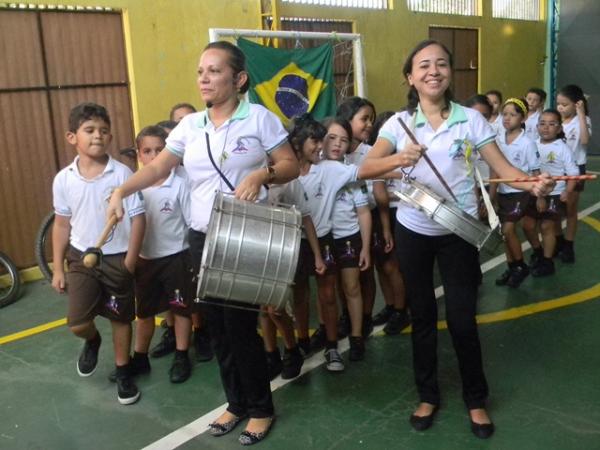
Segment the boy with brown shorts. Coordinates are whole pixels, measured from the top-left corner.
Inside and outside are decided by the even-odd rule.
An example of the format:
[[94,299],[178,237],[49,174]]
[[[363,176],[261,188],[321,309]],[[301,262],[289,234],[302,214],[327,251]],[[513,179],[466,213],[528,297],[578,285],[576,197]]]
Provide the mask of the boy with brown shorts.
[[[77,362],[78,375],[88,377],[96,370],[101,337],[94,323],[95,316],[100,315],[111,320],[117,379],[118,401],[122,404],[132,404],[139,400],[140,394],[127,369],[131,343],[132,328],[131,323],[135,317],[134,290],[133,274],[144,234],[145,223],[144,206],[140,195],[131,195],[125,202],[128,218],[117,224],[107,242],[102,248],[103,256],[99,265],[91,269],[83,266],[82,257],[86,249],[94,246],[105,224],[108,201],[113,190],[124,182],[132,173],[129,168],[109,156],[107,152],[112,136],[110,132],[110,119],[105,108],[93,103],[82,103],[71,110],[69,118],[69,130],[66,134],[67,142],[75,147],[78,155],[72,163],[57,174],[53,184],[53,200],[55,212],[55,219],[52,237],[54,263],[53,288],[60,293],[68,292],[68,308],[67,323],[71,331],[86,341]],[[68,270],[66,274],[62,267],[66,255]]]

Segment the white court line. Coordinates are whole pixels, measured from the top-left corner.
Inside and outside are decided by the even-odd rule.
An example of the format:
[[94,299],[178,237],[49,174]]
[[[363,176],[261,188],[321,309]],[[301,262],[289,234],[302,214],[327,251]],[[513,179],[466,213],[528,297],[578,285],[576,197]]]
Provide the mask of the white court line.
[[[227,404],[224,404],[200,417],[194,421],[176,430],[143,448],[143,450],[172,450],[201,434],[208,430],[208,425],[219,417],[226,409]],[[300,376],[322,365],[325,361],[323,353],[319,352],[304,361]],[[501,254],[487,261],[481,265],[482,272],[486,272],[503,263],[506,259],[505,255]],[[600,202],[595,204],[578,213],[578,219],[580,220],[585,217],[600,209]],[[278,377],[271,382],[271,390],[274,391],[295,380],[284,380]],[[339,341],[339,348],[340,352],[345,352],[349,349],[348,338]],[[443,296],[443,287],[440,286],[435,289],[436,298]],[[384,324],[374,328],[373,335],[383,330]],[[530,248],[530,244],[526,242],[522,244],[523,251]],[[565,223],[563,220],[563,228]]]

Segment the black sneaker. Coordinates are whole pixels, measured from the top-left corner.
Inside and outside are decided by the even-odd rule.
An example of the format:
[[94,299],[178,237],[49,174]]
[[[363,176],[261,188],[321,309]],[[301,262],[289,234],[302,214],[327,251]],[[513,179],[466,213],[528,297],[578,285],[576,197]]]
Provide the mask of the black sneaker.
[[132,404],[138,401],[141,395],[131,376],[124,374],[117,377],[116,380],[118,395],[118,399],[119,403],[123,405],[127,405]]
[[311,353],[311,345],[310,338],[298,338],[298,346],[301,353],[304,358],[308,357]]
[[516,267],[512,269],[512,272],[506,284],[508,286],[512,288],[517,288],[529,274],[529,268],[524,264]]
[[349,335],[351,330],[351,326],[350,319],[349,315],[347,311],[344,311],[340,317],[338,321],[337,329],[338,331],[338,339],[342,339]]
[[529,263],[529,268],[532,269],[538,265],[539,263],[543,258],[543,252],[534,250],[530,256]]
[[318,328],[314,332],[310,339],[310,351],[313,352],[318,350],[324,348],[326,341],[326,332],[324,324],[320,324]]
[[98,360],[98,354],[102,339],[99,333],[96,338],[91,339],[93,340],[86,340],[79,357],[77,364],[77,371],[80,377],[87,377],[92,375],[96,371]]
[[394,310],[393,306],[389,305],[385,305],[373,318],[372,322],[374,326],[377,326],[385,324],[390,318]]
[[575,262],[575,256],[574,252],[573,247],[568,245],[564,245],[562,249],[559,253],[559,256],[562,262],[570,264]]
[[270,352],[266,352],[267,364],[268,375],[270,380],[272,380],[278,376],[282,371],[283,365],[279,349],[274,350],[276,351]]
[[349,339],[350,348],[349,355],[349,361],[359,361],[364,359],[365,349],[364,340],[362,336],[350,336]]
[[384,326],[383,330],[386,335],[395,335],[399,334],[406,328],[410,325],[410,318],[405,308],[404,310],[395,310],[385,326]]
[[372,319],[370,315],[363,316],[362,330],[362,334],[363,338],[367,339],[371,334],[373,330],[373,323]]
[[555,272],[555,267],[553,261],[550,259],[543,258],[531,271],[531,275],[535,277],[541,277],[553,275]]
[[171,367],[169,371],[169,375],[171,383],[183,383],[190,377],[191,373],[191,365],[189,357],[187,353],[181,353],[177,352],[175,356]]
[[206,329],[202,328],[203,329],[195,329],[193,333],[193,341],[196,357],[197,362],[206,362],[212,360],[214,356],[214,353],[210,341],[210,337]]
[[296,377],[300,374],[303,363],[303,358],[297,346],[291,350],[285,349],[282,363],[283,367],[281,373],[281,379],[291,379]]
[[501,286],[506,285],[512,273],[513,268],[508,267],[495,281],[496,286]]
[[[132,377],[149,373],[151,371],[151,367],[147,355],[134,354],[130,359],[129,363],[127,366],[128,375]],[[116,382],[117,374],[117,370],[115,369],[109,374],[108,378],[110,382]]]
[[176,345],[176,341],[175,336],[174,327],[169,327],[164,331],[159,343],[154,347],[150,351],[150,356],[154,358],[162,357],[171,353],[175,351]]

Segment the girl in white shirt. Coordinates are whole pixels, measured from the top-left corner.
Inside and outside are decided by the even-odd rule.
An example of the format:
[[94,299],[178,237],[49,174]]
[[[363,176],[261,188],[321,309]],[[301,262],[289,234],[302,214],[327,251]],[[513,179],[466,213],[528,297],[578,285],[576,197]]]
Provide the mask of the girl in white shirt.
[[539,138],[538,129],[538,123],[543,110],[547,94],[543,89],[533,87],[528,90],[525,98],[528,106],[528,114],[525,123],[525,132],[527,136],[535,142]]
[[491,115],[488,119],[488,121],[496,135],[498,135],[503,131],[502,118],[501,110],[503,102],[503,97],[501,92],[497,90],[488,90],[485,94],[489,101],[492,106],[492,111]]

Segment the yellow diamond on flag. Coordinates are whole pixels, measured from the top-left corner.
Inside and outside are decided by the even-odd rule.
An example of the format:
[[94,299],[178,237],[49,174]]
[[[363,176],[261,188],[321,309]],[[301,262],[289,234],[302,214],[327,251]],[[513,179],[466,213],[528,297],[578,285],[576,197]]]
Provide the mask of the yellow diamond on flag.
[[292,117],[301,115],[312,110],[321,92],[327,88],[327,83],[320,79],[316,79],[310,74],[302,70],[293,61],[276,73],[270,80],[261,83],[255,86],[255,90],[261,101],[267,108],[279,116],[286,126]]

